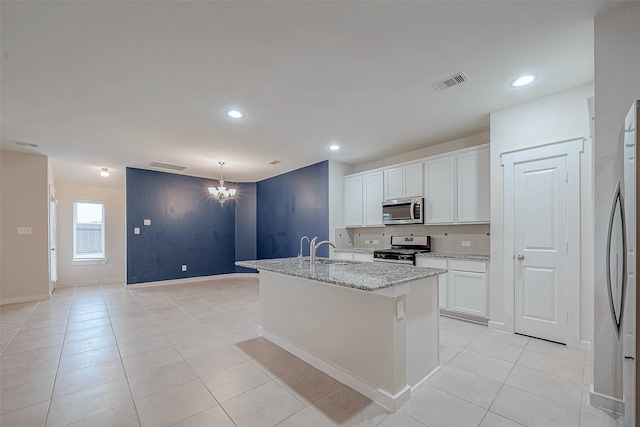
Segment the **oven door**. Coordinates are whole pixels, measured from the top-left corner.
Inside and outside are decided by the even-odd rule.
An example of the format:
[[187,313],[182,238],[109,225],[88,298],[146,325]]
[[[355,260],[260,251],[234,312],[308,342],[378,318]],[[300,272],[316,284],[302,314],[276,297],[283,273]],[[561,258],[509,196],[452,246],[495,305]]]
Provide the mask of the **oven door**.
[[380,262],[398,264],[410,265],[414,265],[415,259],[416,258],[404,255],[401,256],[393,254],[378,253],[374,252],[374,262]]

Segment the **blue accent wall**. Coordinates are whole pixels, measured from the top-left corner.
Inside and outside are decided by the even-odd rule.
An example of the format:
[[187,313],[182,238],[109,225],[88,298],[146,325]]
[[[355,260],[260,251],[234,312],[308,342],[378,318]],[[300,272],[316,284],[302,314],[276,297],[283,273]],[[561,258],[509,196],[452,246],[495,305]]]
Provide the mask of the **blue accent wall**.
[[[236,260],[253,260],[257,258],[257,254],[256,209],[256,197],[257,183],[243,183],[239,185],[238,195],[235,202],[236,206],[235,221],[235,239],[236,245],[235,254]],[[255,270],[242,267],[236,267],[236,272],[256,272]]]
[[[131,284],[212,275],[235,272],[236,243],[235,226],[235,201],[227,201],[223,207],[209,196],[207,186],[216,185],[218,181],[200,178],[132,168],[126,168],[127,284]],[[145,219],[151,219],[151,226],[142,225]],[[134,234],[134,227],[140,227],[140,235]],[[187,272],[180,271],[183,264],[187,264]]]
[[[257,255],[258,259],[294,257],[298,255],[301,237],[305,235],[311,238],[317,236],[319,241],[328,240],[329,208],[328,179],[329,167],[328,160],[264,180],[257,183]],[[323,245],[318,250],[317,256],[328,256],[328,245]],[[309,247],[305,240],[304,255],[308,256]]]

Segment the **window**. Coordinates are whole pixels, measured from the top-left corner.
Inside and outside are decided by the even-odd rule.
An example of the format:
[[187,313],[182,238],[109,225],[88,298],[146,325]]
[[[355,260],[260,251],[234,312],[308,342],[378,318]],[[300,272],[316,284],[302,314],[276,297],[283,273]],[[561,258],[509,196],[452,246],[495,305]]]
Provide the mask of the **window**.
[[98,202],[76,201],[73,206],[73,261],[94,260],[105,260],[105,238],[104,215],[104,202]]

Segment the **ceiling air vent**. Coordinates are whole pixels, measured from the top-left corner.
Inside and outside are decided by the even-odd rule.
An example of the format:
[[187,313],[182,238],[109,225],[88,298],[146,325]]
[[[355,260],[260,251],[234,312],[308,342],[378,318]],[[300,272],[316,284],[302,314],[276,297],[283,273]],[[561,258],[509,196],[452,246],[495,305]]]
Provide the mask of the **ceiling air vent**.
[[453,86],[464,82],[470,80],[468,76],[463,72],[461,72],[435,83],[431,85],[438,93]]
[[165,163],[159,162],[155,162],[155,161],[150,164],[150,166],[151,166],[159,168],[170,169],[168,170],[182,171],[186,169],[186,167],[182,166]]
[[274,160],[270,162],[269,163],[269,164],[274,165],[276,165],[281,163],[283,162],[278,160]]
[[27,147],[33,148],[37,148],[40,147],[36,144],[24,142],[16,141],[14,141],[16,145]]

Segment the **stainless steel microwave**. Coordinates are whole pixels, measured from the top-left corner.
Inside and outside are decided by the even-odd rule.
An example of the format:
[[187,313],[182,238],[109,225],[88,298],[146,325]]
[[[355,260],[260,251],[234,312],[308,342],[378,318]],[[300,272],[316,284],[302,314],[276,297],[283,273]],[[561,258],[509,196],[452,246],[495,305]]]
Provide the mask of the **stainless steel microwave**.
[[406,198],[389,200],[383,201],[383,224],[387,225],[400,224],[424,224],[424,199],[421,197],[413,197],[411,198]]

